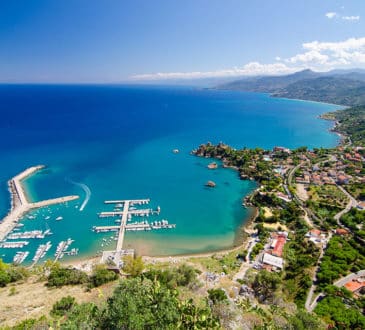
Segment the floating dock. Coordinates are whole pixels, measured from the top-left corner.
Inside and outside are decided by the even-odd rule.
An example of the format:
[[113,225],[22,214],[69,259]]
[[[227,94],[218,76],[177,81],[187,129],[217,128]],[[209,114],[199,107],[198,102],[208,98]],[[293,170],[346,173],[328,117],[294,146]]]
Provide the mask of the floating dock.
[[12,242],[1,242],[0,244],[0,248],[22,248],[30,243],[27,241],[14,241]]
[[45,257],[46,253],[48,252],[52,245],[50,241],[49,241],[45,244],[40,244],[32,260],[33,262],[31,266],[31,267],[38,263],[39,260]]
[[62,241],[58,244],[55,255],[55,259],[54,262],[57,262],[59,258],[60,259],[64,257],[63,256],[66,254],[69,254],[67,250],[69,247],[69,246],[75,241],[70,238],[69,237],[66,241]]
[[120,267],[121,263],[121,256],[134,254],[133,250],[123,250],[123,246],[125,231],[148,231],[156,229],[168,229],[175,228],[176,224],[169,224],[168,220],[155,221],[150,223],[147,221],[128,223],[132,218],[132,216],[143,216],[147,217],[151,215],[156,215],[160,214],[160,206],[155,210],[151,209],[153,208],[138,209],[134,205],[146,205],[150,203],[150,199],[137,199],[135,200],[108,200],[103,203],[108,204],[115,204],[115,209],[112,211],[102,212],[98,214],[100,218],[111,217],[118,217],[119,219],[115,221],[121,223],[117,225],[105,226],[95,226],[91,229],[97,233],[104,232],[118,231],[118,235],[116,239],[117,243],[115,251],[104,251],[101,260],[103,262],[112,261]]

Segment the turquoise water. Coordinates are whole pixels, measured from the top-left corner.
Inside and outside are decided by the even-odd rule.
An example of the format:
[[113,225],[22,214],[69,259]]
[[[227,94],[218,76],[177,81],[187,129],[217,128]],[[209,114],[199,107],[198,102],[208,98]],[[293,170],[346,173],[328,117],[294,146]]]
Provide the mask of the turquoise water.
[[[76,241],[70,246],[81,249],[78,257],[92,256],[100,249],[112,249],[116,242],[108,239],[112,234],[97,234],[90,231],[93,225],[113,224],[111,219],[99,219],[96,213],[109,209],[102,202],[108,199],[150,198],[152,208],[161,207],[160,219],[166,218],[177,227],[171,230],[137,233],[127,232],[124,247],[136,247],[137,253],[145,255],[168,255],[203,252],[232,247],[238,229],[250,215],[250,211],[241,206],[241,199],[255,188],[255,182],[240,181],[235,171],[229,169],[207,170],[209,160],[191,156],[190,151],[202,143],[223,141],[237,147],[256,147],[271,148],[277,145],[292,147],[306,145],[312,148],[334,146],[338,141],[337,136],[328,132],[331,123],[317,119],[318,114],[339,108],[333,105],[272,98],[264,94],[203,90],[188,88],[105,86],[0,86],[3,121],[1,127],[0,211],[5,214],[10,204],[6,184],[8,179],[29,166],[40,164],[48,165],[46,169],[26,180],[26,189],[32,199],[37,200],[72,194],[80,195],[80,200],[68,203],[67,207],[57,205],[32,212],[36,219],[23,218],[24,230],[51,228],[54,234],[43,240],[35,240],[22,249],[31,251],[28,261],[39,244],[51,239],[53,246],[47,257],[52,256],[59,241],[70,237]],[[85,192],[78,185],[72,184],[72,180],[87,185],[92,193],[83,211],[78,210],[85,197]],[[11,260],[17,249],[1,249],[0,253],[7,261]],[[217,183],[216,189],[208,189],[204,185],[210,179]],[[174,148],[181,150],[178,154],[171,153]],[[54,220],[59,216],[64,218],[60,221]]]

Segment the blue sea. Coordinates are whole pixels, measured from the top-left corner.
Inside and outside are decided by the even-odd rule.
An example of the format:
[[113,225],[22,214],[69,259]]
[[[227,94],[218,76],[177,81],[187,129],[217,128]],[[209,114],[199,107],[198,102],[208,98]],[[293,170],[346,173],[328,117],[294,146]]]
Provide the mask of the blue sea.
[[[91,231],[93,225],[113,224],[113,219],[99,219],[97,213],[109,209],[103,202],[108,199],[150,198],[152,208],[161,207],[161,216],[149,220],[167,219],[176,225],[176,229],[148,232],[127,232],[124,248],[135,248],[139,255],[172,255],[205,252],[232,247],[237,240],[237,233],[253,211],[241,206],[241,199],[257,187],[253,181],[240,181],[236,172],[230,169],[209,170],[206,165],[211,161],[190,155],[191,150],[208,141],[215,143],[222,141],[237,148],[246,147],[271,148],[278,145],[293,148],[305,145],[309,147],[332,147],[338,143],[338,137],[328,131],[332,123],[318,119],[321,113],[338,109],[335,105],[274,98],[266,94],[210,90],[190,87],[123,86],[118,85],[0,85],[0,160],[0,215],[6,215],[10,205],[7,180],[29,166],[43,164],[48,167],[25,181],[26,190],[32,201],[73,194],[80,194],[80,200],[71,202],[66,206],[58,205],[34,211],[22,220],[25,230],[50,228],[54,234],[42,240],[33,240],[23,249],[31,252],[27,260],[31,259],[38,245],[51,239],[53,245],[46,257],[51,259],[59,241],[71,238],[75,240],[71,247],[78,248],[80,252],[77,258],[92,256],[101,249],[112,249],[116,242],[110,239],[111,233],[97,234]],[[0,256],[10,262],[17,249],[0,249]],[[216,189],[208,189],[204,185],[209,179],[217,183]],[[90,189],[90,197],[74,182],[82,183]],[[83,211],[79,209],[85,198],[89,198]],[[179,149],[180,153],[173,153],[172,149]],[[54,220],[61,215],[62,221]]]

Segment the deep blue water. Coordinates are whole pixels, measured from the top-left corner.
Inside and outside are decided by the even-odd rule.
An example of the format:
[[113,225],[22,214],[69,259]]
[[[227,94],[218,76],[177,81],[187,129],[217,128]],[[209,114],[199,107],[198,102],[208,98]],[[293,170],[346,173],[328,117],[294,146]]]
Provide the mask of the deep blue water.
[[[193,157],[188,153],[202,143],[223,141],[236,147],[256,147],[271,148],[279,144],[291,148],[306,145],[311,148],[334,146],[338,141],[337,136],[328,132],[331,123],[317,119],[319,114],[339,108],[333,105],[273,98],[265,94],[222,91],[175,87],[113,86],[1,85],[0,90],[0,160],[0,213],[4,215],[9,207],[9,198],[6,185],[8,179],[29,166],[45,163],[48,169],[26,180],[27,190],[34,200],[79,193],[81,200],[70,204],[67,208],[57,206],[36,211],[36,220],[24,219],[25,228],[45,229],[47,223],[54,233],[50,238],[53,242],[53,251],[59,240],[71,237],[75,239],[74,247],[79,247],[81,256],[91,255],[99,249],[104,235],[96,235],[89,230],[94,225],[107,224],[107,220],[99,220],[95,214],[105,209],[102,201],[109,199],[151,198],[153,206],[161,205],[161,217],[177,224],[176,229],[164,232],[127,233],[126,246],[135,247],[139,253],[164,255],[208,251],[232,246],[237,228],[248,218],[249,211],[241,207],[241,199],[256,187],[253,182],[238,180],[236,171],[221,169],[210,172],[206,167],[210,160]],[[67,178],[86,184],[93,193],[84,211],[80,212],[77,208],[83,201],[84,192]],[[8,260],[17,251],[3,248],[0,252]],[[218,183],[215,189],[205,189],[204,183],[211,179]],[[24,249],[33,251],[40,242],[38,240]],[[170,151],[177,147],[181,153],[175,155]],[[65,218],[61,221],[53,220],[60,215]],[[48,220],[44,219],[47,214],[52,217]]]

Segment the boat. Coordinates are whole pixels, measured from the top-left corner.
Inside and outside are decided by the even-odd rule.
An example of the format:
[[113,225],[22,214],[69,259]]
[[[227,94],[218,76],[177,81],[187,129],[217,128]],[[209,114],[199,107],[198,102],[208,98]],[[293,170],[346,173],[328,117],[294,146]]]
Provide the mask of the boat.
[[27,257],[29,255],[29,251],[23,251],[25,252],[19,251],[15,254],[15,255],[13,259],[13,263],[16,265],[18,265],[22,263]]
[[179,149],[174,149],[171,151],[175,154],[179,153]]
[[60,216],[55,219],[58,221],[59,221],[63,219],[63,218],[64,217]]

